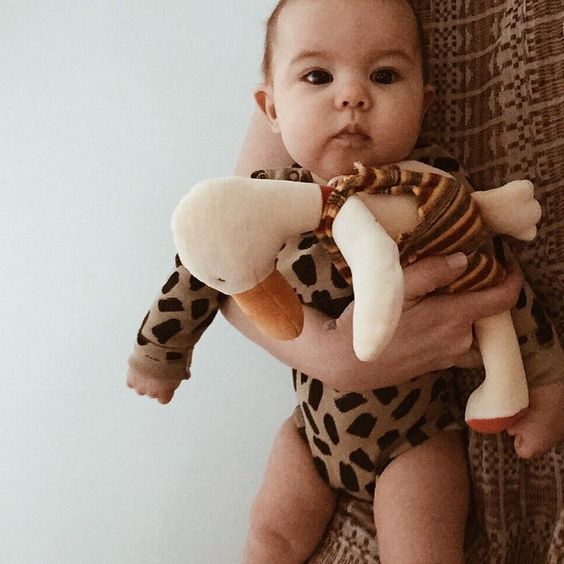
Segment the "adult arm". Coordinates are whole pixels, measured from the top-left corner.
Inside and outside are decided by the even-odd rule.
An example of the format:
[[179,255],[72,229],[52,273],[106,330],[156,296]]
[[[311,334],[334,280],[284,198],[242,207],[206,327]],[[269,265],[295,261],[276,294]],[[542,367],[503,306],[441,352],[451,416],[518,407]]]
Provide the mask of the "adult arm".
[[222,313],[237,329],[281,361],[337,389],[352,391],[363,391],[399,383],[429,371],[443,369],[460,363],[458,359],[468,353],[472,343],[472,325],[475,319],[497,313],[510,308],[515,304],[522,286],[522,276],[517,267],[511,265],[506,280],[494,288],[483,291],[451,295],[426,296],[433,290],[450,282],[464,271],[464,266],[450,266],[445,257],[430,257],[405,269],[406,289],[405,307],[396,332],[389,346],[374,362],[362,362],[357,359],[352,348],[352,314],[354,303],[349,306],[336,321],[310,307],[304,307],[305,320],[303,332],[298,338],[290,341],[274,340],[260,333],[230,299],[222,308]]

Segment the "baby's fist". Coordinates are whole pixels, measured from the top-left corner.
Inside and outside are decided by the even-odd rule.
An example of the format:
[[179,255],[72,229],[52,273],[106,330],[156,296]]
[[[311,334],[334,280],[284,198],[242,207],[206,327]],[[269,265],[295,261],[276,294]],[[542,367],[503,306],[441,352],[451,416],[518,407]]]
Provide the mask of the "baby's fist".
[[174,380],[161,380],[154,378],[148,378],[133,370],[129,370],[127,377],[127,385],[134,390],[140,395],[146,395],[157,400],[162,404],[166,404],[170,402],[174,395],[175,391],[182,381],[182,379]]

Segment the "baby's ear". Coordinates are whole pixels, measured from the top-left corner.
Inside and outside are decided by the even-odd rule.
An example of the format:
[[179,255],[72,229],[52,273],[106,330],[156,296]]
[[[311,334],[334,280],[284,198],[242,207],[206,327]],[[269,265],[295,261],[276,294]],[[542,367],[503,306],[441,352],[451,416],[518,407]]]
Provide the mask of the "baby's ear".
[[271,89],[270,87],[264,84],[260,84],[255,91],[254,95],[257,105],[267,118],[270,124],[272,131],[276,133],[280,132],[277,120],[277,116]]
[[427,84],[424,85],[423,102],[423,115],[427,112],[434,98],[435,94],[435,89],[432,85]]

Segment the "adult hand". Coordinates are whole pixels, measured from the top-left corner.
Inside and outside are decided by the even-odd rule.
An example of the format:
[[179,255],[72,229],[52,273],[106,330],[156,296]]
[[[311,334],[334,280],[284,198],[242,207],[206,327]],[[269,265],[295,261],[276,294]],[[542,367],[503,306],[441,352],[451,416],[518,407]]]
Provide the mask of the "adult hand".
[[404,310],[392,342],[374,362],[360,362],[352,350],[352,316],[354,301],[336,321],[309,307],[304,308],[305,321],[302,335],[291,341],[277,341],[260,334],[232,301],[228,300],[221,310],[232,325],[284,363],[320,380],[337,389],[345,391],[363,391],[399,383],[427,372],[447,368],[459,363],[460,357],[467,356],[473,342],[472,325],[476,319],[489,316],[511,308],[517,301],[522,284],[522,275],[515,265],[509,264],[508,275],[502,284],[487,290],[449,295],[429,295],[438,288],[448,285],[462,274],[466,266],[464,257],[458,254],[451,257],[431,257],[420,261],[405,269],[405,299]]
[[[456,366],[463,367],[480,365],[481,358],[478,350],[471,347],[474,341],[472,327],[475,320],[502,312],[513,307],[518,299],[523,283],[522,273],[516,263],[509,263],[507,267],[507,276],[503,283],[493,288],[481,291],[455,294],[443,294],[431,295],[435,290],[448,284],[458,277],[448,274],[458,268],[464,270],[466,262],[459,263],[460,254],[450,257],[433,257],[419,262],[405,269],[405,292],[404,313],[393,340],[393,346],[399,352],[403,342],[413,353],[404,350],[405,356],[402,363],[407,374],[412,373],[416,375],[426,372]],[[391,357],[396,353],[392,350],[387,350]]]

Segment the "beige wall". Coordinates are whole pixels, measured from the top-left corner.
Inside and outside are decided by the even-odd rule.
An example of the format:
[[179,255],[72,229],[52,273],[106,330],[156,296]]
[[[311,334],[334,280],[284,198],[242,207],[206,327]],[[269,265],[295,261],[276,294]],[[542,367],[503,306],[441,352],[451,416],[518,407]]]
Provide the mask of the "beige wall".
[[125,363],[139,323],[174,262],[168,219],[176,202],[193,183],[205,177],[230,174],[252,107],[251,89],[258,76],[263,21],[271,4],[260,0],[206,0],[3,0],[0,4],[0,247],[2,268],[0,278],[2,321],[0,325],[0,561],[4,564],[125,564],[236,563],[246,525],[246,514],[261,473],[274,431],[292,406],[291,380],[285,369],[242,338],[219,318],[195,352],[192,382],[183,384],[172,404],[164,407],[136,396],[125,387]]

